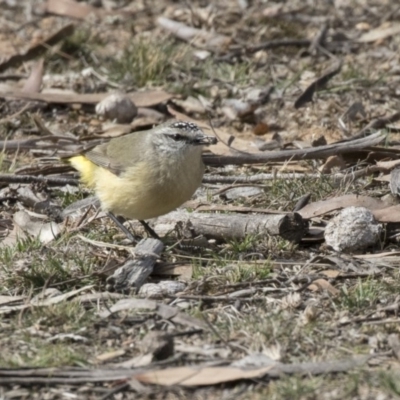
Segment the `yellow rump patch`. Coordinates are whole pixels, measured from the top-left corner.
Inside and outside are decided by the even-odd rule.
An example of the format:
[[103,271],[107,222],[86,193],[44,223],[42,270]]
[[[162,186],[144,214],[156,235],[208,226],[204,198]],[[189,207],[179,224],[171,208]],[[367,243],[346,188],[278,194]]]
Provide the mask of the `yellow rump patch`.
[[78,155],[80,156],[75,156],[69,159],[69,161],[74,168],[80,173],[81,177],[81,181],[85,184],[90,187],[94,187],[95,183],[95,170],[99,167],[89,160],[83,155]]

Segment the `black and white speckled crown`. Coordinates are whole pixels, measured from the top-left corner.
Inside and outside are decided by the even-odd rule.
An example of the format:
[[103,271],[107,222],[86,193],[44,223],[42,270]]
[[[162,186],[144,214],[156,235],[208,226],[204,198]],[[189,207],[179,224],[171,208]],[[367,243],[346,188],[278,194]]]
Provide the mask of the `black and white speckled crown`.
[[171,129],[172,128],[174,128],[187,131],[189,132],[193,132],[200,131],[200,128],[195,124],[191,122],[181,121],[177,121],[170,124]]

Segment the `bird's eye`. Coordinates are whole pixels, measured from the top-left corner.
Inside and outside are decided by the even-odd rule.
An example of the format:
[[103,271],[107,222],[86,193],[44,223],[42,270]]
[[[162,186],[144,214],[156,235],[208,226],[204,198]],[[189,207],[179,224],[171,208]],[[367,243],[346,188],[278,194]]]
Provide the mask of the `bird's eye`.
[[183,135],[179,134],[172,134],[174,135],[170,135],[173,140],[175,141],[179,141],[183,139],[184,138]]

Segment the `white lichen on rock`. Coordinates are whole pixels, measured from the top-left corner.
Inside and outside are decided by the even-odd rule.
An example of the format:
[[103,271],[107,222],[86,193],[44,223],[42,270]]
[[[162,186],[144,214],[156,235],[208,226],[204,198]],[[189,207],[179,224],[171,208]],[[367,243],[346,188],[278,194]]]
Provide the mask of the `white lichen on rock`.
[[362,250],[377,243],[379,239],[382,230],[382,226],[375,219],[371,211],[363,207],[349,207],[344,209],[327,224],[324,235],[327,245],[336,251],[345,252],[353,252],[357,250]]

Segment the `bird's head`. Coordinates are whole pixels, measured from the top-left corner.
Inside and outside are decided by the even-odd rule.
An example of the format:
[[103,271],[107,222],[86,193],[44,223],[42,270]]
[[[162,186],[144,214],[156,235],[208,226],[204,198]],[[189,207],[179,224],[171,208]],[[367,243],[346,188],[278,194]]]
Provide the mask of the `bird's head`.
[[217,139],[213,136],[208,136],[195,124],[191,122],[181,121],[174,121],[174,122],[166,123],[154,128],[154,134],[157,138],[157,142],[164,147],[169,147],[174,150],[181,149],[185,149],[210,145],[217,144]]

